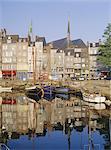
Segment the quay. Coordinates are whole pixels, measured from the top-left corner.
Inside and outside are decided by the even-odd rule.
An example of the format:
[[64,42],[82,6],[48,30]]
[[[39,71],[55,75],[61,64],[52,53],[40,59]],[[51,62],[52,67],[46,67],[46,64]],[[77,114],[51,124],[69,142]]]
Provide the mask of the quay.
[[[106,96],[110,101],[111,99],[111,81],[109,80],[92,80],[76,81],[72,81],[68,80],[70,81],[63,81],[65,82],[59,81],[58,82],[52,81],[45,81],[41,84],[47,85],[51,85],[49,84],[56,86],[65,86],[70,88],[71,89],[69,93],[73,94],[76,90],[76,92],[82,91],[80,90],[84,88],[88,89],[100,91],[102,95]],[[19,91],[24,91],[25,89],[25,87],[29,87],[33,85],[33,84],[31,80],[29,81],[12,80],[0,80],[0,86],[5,87],[12,87]],[[36,83],[37,87],[41,87],[40,82],[38,82]]]

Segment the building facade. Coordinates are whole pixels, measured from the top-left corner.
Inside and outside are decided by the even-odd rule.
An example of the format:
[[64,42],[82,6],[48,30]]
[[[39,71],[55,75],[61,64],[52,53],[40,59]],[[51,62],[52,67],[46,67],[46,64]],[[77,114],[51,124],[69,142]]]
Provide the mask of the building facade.
[[88,48],[83,42],[81,39],[76,40],[69,42],[71,43],[70,46],[67,47],[67,38],[63,38],[65,39],[62,39],[55,41],[52,42],[53,46],[53,48],[51,50],[51,68],[51,75],[55,74],[59,79],[65,79],[73,77],[78,77],[82,76],[87,77],[89,73],[88,68],[88,52]]
[[5,78],[10,77],[14,79],[15,77],[16,79],[17,69],[17,53],[18,45],[17,45],[19,37],[18,35],[5,35],[7,36],[3,39],[2,48],[2,76]]
[[101,42],[92,42],[94,43],[89,43],[89,63],[90,61],[89,65],[90,71],[90,76],[93,77],[97,76],[99,69],[99,65],[97,60],[98,54],[98,50],[100,43]]
[[28,39],[26,38],[19,38],[19,40],[17,44],[17,56],[16,54],[17,60],[17,78],[21,80],[27,80],[28,78],[27,74],[28,72],[28,52],[27,54],[28,48]]
[[0,30],[0,78],[2,78],[2,32]]
[[[27,37],[28,38],[20,38],[19,35],[12,35],[2,34],[5,35],[1,38],[2,44],[0,51],[1,53],[1,67],[3,78],[5,78],[9,77],[13,79],[16,78],[22,80],[34,79],[35,81],[39,79],[54,79],[58,80],[65,79],[73,77],[78,77],[82,76],[87,77],[89,73],[88,71],[89,65],[88,67],[89,59],[88,48],[85,44],[81,39],[74,40],[70,41],[70,35],[69,33],[67,38],[60,39],[47,44],[46,43],[45,38],[43,37],[36,36],[34,41],[31,41],[31,38]],[[90,46],[90,54],[92,50]]]

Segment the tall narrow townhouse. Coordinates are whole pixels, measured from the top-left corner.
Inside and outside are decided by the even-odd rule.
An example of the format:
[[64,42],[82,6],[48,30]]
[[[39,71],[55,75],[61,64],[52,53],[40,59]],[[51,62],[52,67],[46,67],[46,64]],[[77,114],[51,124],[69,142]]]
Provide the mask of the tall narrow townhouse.
[[36,52],[35,57],[35,62],[36,68],[35,66],[36,70],[36,74],[37,78],[41,78],[39,77],[43,76],[45,68],[46,68],[45,63],[44,57],[45,58],[46,58],[44,50],[44,46],[46,45],[45,37],[40,37],[36,36],[35,41],[35,54]]
[[2,74],[3,78],[6,78],[15,79],[17,74],[17,55],[18,43],[17,45],[19,37],[18,35],[5,35],[7,36],[3,38],[2,49]]
[[89,65],[90,69],[90,73],[91,77],[95,77],[97,75],[100,68],[100,64],[98,64],[97,57],[98,57],[98,53],[99,49],[100,41],[98,42],[89,43],[88,47],[89,49],[89,60],[90,64],[89,62],[90,67]]
[[2,32],[0,30],[0,78],[2,78]]
[[28,78],[27,74],[28,72],[28,39],[26,38],[19,38],[19,40],[17,44],[18,45],[17,52],[17,78],[21,80],[27,80]]
[[28,72],[27,76],[28,74],[28,79],[31,80],[35,79],[33,80],[35,80],[36,76],[35,77],[36,68],[34,67],[36,67],[35,63],[36,65],[35,60],[35,54],[36,56],[35,47],[35,42],[30,42],[28,45],[28,55],[27,53],[28,57],[27,56],[28,60]]

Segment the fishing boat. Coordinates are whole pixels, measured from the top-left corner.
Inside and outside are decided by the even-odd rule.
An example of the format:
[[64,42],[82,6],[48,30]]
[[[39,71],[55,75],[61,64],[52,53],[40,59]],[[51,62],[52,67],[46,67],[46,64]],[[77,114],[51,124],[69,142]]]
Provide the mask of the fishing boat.
[[56,87],[53,92],[57,94],[68,94],[70,90],[69,88],[61,86],[62,87]]
[[93,92],[89,93],[91,92],[85,92],[87,91],[83,92],[85,91],[82,92],[83,99],[84,101],[92,103],[101,103],[105,102],[106,98],[107,97],[101,96],[101,94],[97,92]]

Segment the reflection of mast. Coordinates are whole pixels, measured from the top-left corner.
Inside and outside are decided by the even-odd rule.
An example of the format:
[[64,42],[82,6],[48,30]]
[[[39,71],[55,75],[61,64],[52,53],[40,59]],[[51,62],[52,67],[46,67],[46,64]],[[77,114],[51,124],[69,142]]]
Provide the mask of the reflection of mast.
[[89,113],[88,126],[88,143],[89,141],[88,146],[88,150],[94,150],[94,146],[93,141],[91,135],[91,128],[90,124],[91,120],[90,113],[90,106],[89,108]]
[[[90,129],[90,110],[89,110],[89,114],[88,114],[89,116],[88,116],[89,118],[88,118],[88,150],[90,150],[90,144],[91,144],[91,135],[90,135],[91,129]],[[90,109],[90,108],[89,108]]]
[[110,113],[109,122],[109,129],[110,131],[109,130],[110,134],[110,150],[111,148],[111,111],[110,109]]
[[2,131],[2,97],[0,97],[0,118],[1,116],[0,120],[1,118],[0,130],[0,135]]
[[36,71],[35,73],[36,69],[36,49],[34,49],[35,46],[33,33],[32,24],[32,20],[31,23],[29,27],[28,35],[30,38],[30,39],[32,46],[32,52],[33,66],[33,84],[35,84],[36,80]]
[[71,130],[69,126],[68,131],[68,150],[70,150],[70,144],[71,146],[70,140]]
[[63,82],[65,78],[65,64],[64,60],[65,54],[64,49],[63,52]]

